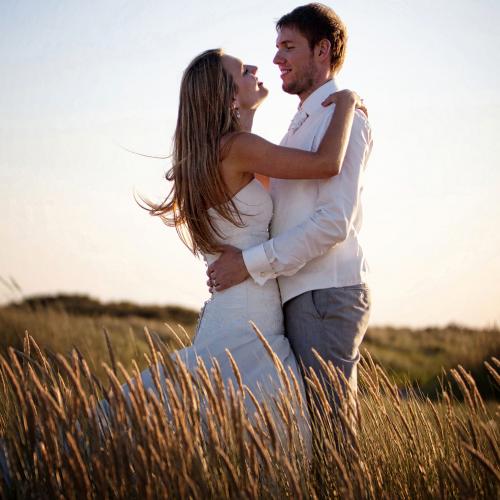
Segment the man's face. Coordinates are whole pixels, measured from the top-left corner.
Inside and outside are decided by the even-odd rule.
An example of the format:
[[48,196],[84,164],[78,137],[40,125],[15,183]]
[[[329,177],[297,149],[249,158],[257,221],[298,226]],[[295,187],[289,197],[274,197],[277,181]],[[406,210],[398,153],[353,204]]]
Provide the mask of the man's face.
[[287,27],[283,27],[278,33],[276,44],[277,51],[272,63],[277,64],[281,72],[282,88],[285,92],[298,95],[303,100],[304,96],[309,95],[315,83],[317,73],[315,64],[313,51],[310,49],[308,41],[300,32],[295,29]]

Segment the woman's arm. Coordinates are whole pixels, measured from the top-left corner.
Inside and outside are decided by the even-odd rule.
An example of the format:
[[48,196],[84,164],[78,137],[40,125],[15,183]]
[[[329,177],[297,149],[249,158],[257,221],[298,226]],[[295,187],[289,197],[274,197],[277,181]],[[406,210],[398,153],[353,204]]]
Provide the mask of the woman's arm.
[[239,133],[233,140],[226,157],[227,164],[241,172],[250,172],[276,178],[293,179],[302,179],[325,178],[337,175],[340,171],[347,148],[356,107],[363,108],[360,97],[353,92],[345,90],[331,95],[324,103],[336,103],[333,116],[322,141],[317,151],[313,152],[275,145],[254,134],[248,133]]

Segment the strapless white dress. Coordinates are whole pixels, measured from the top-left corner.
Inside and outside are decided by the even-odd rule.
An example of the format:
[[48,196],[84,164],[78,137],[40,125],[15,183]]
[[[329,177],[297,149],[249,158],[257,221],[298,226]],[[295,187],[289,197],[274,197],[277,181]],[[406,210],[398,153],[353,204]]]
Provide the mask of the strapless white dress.
[[[192,345],[175,352],[191,370],[195,370],[198,364],[197,358],[200,357],[208,368],[212,366],[214,357],[219,364],[224,382],[232,381],[235,388],[239,387],[225,349],[228,349],[237,364],[244,384],[250,389],[259,402],[272,400],[282,386],[276,367],[261,341],[253,330],[249,322],[254,322],[269,344],[287,372],[291,370],[297,380],[305,406],[306,400],[303,383],[296,359],[285,335],[281,300],[277,280],[269,280],[261,287],[250,278],[238,285],[221,292],[214,292],[202,309],[196,333]],[[210,209],[210,215],[223,237],[218,238],[218,242],[244,249],[266,241],[269,237],[269,225],[273,212],[273,206],[271,197],[258,180],[254,179],[232,198],[241,216],[243,227],[238,227],[221,217],[214,209]],[[146,388],[155,388],[149,368],[143,372],[141,377]],[[309,426],[307,421],[300,423],[305,443],[309,441]],[[256,410],[250,398],[246,397],[245,403],[251,415]],[[217,259],[218,255],[206,254],[204,257],[208,265]]]

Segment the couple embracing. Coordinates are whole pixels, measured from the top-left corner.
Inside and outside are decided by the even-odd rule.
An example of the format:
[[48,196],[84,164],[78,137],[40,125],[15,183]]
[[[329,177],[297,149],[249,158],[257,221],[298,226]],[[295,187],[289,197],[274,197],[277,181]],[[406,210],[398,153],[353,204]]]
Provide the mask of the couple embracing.
[[[270,346],[279,362],[298,382],[298,390],[307,400],[302,376],[313,368],[320,379],[327,380],[313,351],[342,372],[352,392],[356,393],[359,346],[367,328],[370,308],[370,294],[366,284],[367,266],[358,238],[362,220],[361,197],[364,170],[372,147],[371,131],[362,101],[354,92],[338,89],[334,78],[344,62],[347,35],[343,23],[331,9],[321,4],[310,4],[296,8],[277,22],[277,50],[273,62],[280,68],[283,91],[297,95],[301,104],[280,146],[251,133],[254,112],[269,92],[257,78],[257,68],[215,49],[200,54],[185,70],[181,86],[178,120],[174,140],[173,165],[167,176],[174,184],[168,198],[160,205],[149,205],[149,211],[175,227],[194,253],[203,255],[208,265],[208,282],[212,295],[203,308],[193,344],[175,353],[195,372],[200,359],[209,367],[215,358],[225,382],[235,377],[231,362],[236,361],[243,381],[260,403],[277,394],[280,382],[275,363],[265,350]],[[0,442],[0,473],[9,478],[4,444]],[[156,387],[149,368],[140,375],[146,389]],[[306,410],[301,427],[306,441],[310,441],[310,427]],[[324,388],[334,408],[339,397],[326,383]],[[249,322],[255,322],[265,339],[258,339]],[[247,397],[248,411],[253,412],[253,402]],[[123,389],[126,395],[130,389],[126,384]],[[108,401],[101,401],[104,411]]]
[[[167,177],[174,182],[171,192],[162,205],[151,205],[150,212],[176,227],[181,237],[194,253],[203,255],[208,265],[208,282],[212,295],[203,308],[193,345],[176,352],[193,371],[200,357],[208,366],[215,357],[225,378],[234,377],[226,348],[237,363],[244,382],[260,400],[276,390],[276,368],[248,322],[254,322],[287,370],[295,374],[304,392],[301,375],[312,367],[320,377],[322,370],[313,349],[342,372],[354,394],[356,390],[359,346],[366,331],[370,309],[370,294],[367,284],[367,265],[358,238],[362,220],[361,198],[364,171],[372,146],[371,132],[362,101],[354,92],[338,89],[334,78],[344,61],[347,35],[343,23],[331,9],[321,4],[309,4],[295,9],[277,21],[277,50],[273,61],[280,69],[283,90],[300,98],[298,111],[279,147],[250,132],[254,114],[268,92],[257,76],[257,68],[218,50],[209,50],[196,57],[185,70],[181,86],[178,119],[174,142],[173,165]],[[145,386],[155,388],[149,371],[141,374]],[[337,397],[329,386],[325,388],[334,405]]]

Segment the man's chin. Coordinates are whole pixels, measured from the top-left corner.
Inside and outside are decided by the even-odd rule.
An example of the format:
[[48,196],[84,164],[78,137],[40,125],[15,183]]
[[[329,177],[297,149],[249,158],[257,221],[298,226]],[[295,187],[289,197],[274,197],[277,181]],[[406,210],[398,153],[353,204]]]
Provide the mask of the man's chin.
[[292,95],[297,94],[296,87],[293,85],[287,84],[283,82],[282,86],[282,90],[287,93],[292,94]]

